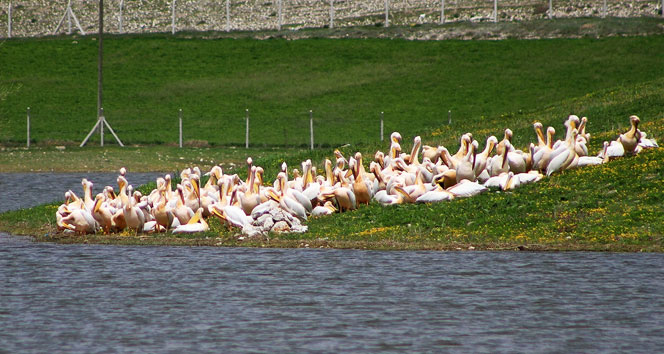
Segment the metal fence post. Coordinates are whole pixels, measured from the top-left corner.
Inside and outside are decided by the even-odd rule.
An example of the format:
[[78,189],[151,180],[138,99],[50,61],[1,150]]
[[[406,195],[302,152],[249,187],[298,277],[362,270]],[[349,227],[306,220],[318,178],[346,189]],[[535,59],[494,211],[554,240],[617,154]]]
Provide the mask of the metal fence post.
[[552,19],[553,16],[552,11],[552,0],[549,0],[549,5],[548,18],[551,19]]
[[493,16],[494,14],[493,22],[497,22],[498,21],[497,16],[498,18],[497,7],[497,0],[494,0],[494,12]]
[[[100,124],[100,139],[101,137],[100,146],[103,147],[104,145],[104,123]],[[100,109],[100,118],[102,122],[105,120],[104,110],[102,106]]]
[[176,0],[172,0],[172,21],[172,34],[175,34],[176,30],[175,26],[176,12],[175,14],[176,8]]
[[278,0],[278,30],[281,31],[282,27],[282,0]]
[[451,125],[451,110],[448,110],[448,125]]
[[249,149],[249,111],[250,110],[246,109],[246,123],[245,142],[245,148]]
[[389,27],[389,0],[385,0],[385,27]]
[[311,150],[314,150],[314,140],[313,123],[313,114],[311,109],[310,111],[310,144]]
[[603,2],[602,14],[602,18],[605,18],[607,15],[608,10],[607,5],[607,1],[605,0]]
[[183,146],[183,135],[182,116],[182,109],[179,109],[179,148],[182,148]]
[[661,3],[660,12],[661,10],[662,17],[664,17],[664,0],[662,0]]
[[12,34],[12,1],[9,1],[8,10],[8,38],[11,38]]
[[441,0],[441,9],[440,24],[444,24],[445,22],[445,0]]
[[226,32],[230,32],[230,0],[226,0],[225,4],[226,6]]
[[27,144],[26,144],[28,149],[30,146],[30,107],[27,107]]
[[123,14],[124,0],[120,0],[119,9],[119,32],[122,33],[123,33]]
[[334,0],[330,0],[330,8],[329,13],[330,19],[329,28],[334,28]]
[[67,19],[68,29],[67,34],[70,35],[71,35],[72,31],[71,30],[71,11],[72,13],[71,6],[71,0],[68,1],[67,14]]

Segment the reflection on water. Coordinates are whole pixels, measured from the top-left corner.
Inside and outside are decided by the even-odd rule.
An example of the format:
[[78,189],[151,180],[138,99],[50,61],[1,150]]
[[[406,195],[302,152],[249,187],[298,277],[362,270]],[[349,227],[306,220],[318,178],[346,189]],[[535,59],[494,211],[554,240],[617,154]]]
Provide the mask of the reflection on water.
[[114,247],[91,245],[61,245],[33,243],[23,238],[0,236],[0,343],[7,352],[154,352],[158,351],[273,352],[564,352],[615,351],[658,352],[664,345],[664,257],[660,254],[472,252],[388,252],[333,250],[192,248],[184,247]]
[[[82,197],[81,179],[86,178],[93,182],[94,193],[101,192],[104,186],[111,185],[117,190],[117,173],[85,173],[0,173],[0,188],[1,193],[0,213],[10,210],[32,207],[41,204],[56,201],[64,201],[64,193],[70,189]],[[165,175],[161,173],[129,173],[127,175],[128,182],[136,187],[155,181],[157,177]]]

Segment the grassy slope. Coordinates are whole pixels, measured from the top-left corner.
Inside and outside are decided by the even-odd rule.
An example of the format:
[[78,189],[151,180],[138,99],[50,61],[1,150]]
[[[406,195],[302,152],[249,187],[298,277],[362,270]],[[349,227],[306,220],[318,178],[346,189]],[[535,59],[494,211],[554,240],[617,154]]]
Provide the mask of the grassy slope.
[[[486,117],[507,117],[490,132],[497,135],[504,126],[523,120],[523,113],[565,103],[569,99],[604,90],[630,86],[663,77],[664,36],[630,38],[480,41],[439,41],[435,42],[371,39],[336,40],[332,39],[282,40],[221,39],[215,40],[173,38],[167,35],[113,37],[105,40],[105,109],[107,117],[124,142],[130,144],[172,143],[177,141],[177,109],[183,108],[185,120],[185,140],[204,140],[214,144],[244,144],[244,108],[251,108],[251,141],[260,146],[308,144],[308,109],[314,109],[317,143],[326,146],[377,140],[379,111],[385,111],[386,131],[399,130],[405,136],[421,134],[446,122],[448,109],[452,109],[453,129],[444,138],[448,144],[456,140],[460,132],[493,126],[486,123]],[[90,36],[73,41],[69,38],[55,38],[6,41],[0,48],[3,65],[0,83],[11,91],[0,105],[0,143],[23,143],[25,134],[25,107],[32,107],[32,137],[37,141],[80,141],[93,125],[96,106],[96,43]],[[614,120],[593,121],[590,129],[605,129],[623,120],[621,115]],[[548,123],[559,123],[560,117],[538,117]]]

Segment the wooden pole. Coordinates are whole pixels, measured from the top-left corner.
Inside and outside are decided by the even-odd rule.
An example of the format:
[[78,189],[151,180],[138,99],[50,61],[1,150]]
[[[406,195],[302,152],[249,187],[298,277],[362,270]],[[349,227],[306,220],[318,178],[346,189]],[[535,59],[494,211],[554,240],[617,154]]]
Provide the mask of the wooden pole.
[[444,24],[445,22],[445,0],[441,0],[441,9],[440,24]]
[[226,0],[225,4],[226,6],[226,32],[230,32],[230,0]]
[[329,28],[331,29],[334,28],[334,13],[335,15],[334,8],[334,0],[330,0],[330,8],[329,12],[330,20]]
[[246,123],[245,142],[245,148],[249,149],[249,111],[250,110],[246,109]]
[[451,110],[448,110],[448,125],[451,125]]
[[385,0],[384,5],[385,3],[385,27],[389,27],[389,0]]
[[314,150],[314,140],[313,123],[313,114],[311,109],[310,111],[310,146],[311,150]]
[[28,149],[30,146],[30,107],[27,107],[27,142],[26,144]]
[[553,18],[552,7],[552,0],[549,0],[549,5],[548,18],[551,19]]
[[182,109],[179,109],[179,148],[182,148],[183,146],[183,137],[182,118]]

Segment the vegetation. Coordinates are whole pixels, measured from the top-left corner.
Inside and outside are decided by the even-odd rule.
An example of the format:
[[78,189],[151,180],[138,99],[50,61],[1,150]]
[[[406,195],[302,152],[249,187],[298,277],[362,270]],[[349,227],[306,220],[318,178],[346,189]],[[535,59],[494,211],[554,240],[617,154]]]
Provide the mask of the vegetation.
[[[39,170],[116,170],[124,164],[134,171],[171,171],[196,164],[204,169],[221,162],[227,171],[251,155],[270,180],[283,160],[293,166],[310,157],[319,168],[336,146],[347,154],[359,150],[371,157],[376,149],[388,149],[378,138],[378,112],[385,111],[385,134],[398,129],[407,141],[418,134],[426,145],[444,144],[454,152],[460,135],[470,130],[479,141],[511,127],[517,148],[535,140],[531,125],[535,121],[554,126],[562,137],[562,122],[570,113],[589,117],[590,152],[595,155],[604,140],[611,140],[628,127],[628,115],[639,114],[645,132],[661,141],[664,131],[664,68],[660,59],[664,53],[664,36],[566,39],[456,42],[414,42],[380,39],[334,40],[330,39],[280,40],[173,38],[163,35],[113,37],[107,42],[106,116],[126,144],[163,144],[122,149],[116,146],[77,148],[95,121],[94,42],[89,38],[69,39],[59,38],[7,41],[0,49],[0,55],[7,64],[0,78],[0,86],[11,87],[0,105],[0,140],[5,146],[0,154],[0,171]],[[125,244],[236,245],[279,247],[341,247],[389,249],[507,249],[662,250],[664,225],[664,186],[662,180],[664,151],[658,149],[598,166],[569,171],[510,193],[495,192],[442,204],[384,207],[374,204],[353,212],[309,220],[308,234],[275,235],[253,240],[238,240],[235,230],[228,231],[214,220],[208,233],[196,235],[92,235],[66,238],[54,232],[56,204],[0,214],[0,230],[37,236],[39,240]],[[196,133],[184,150],[173,146],[177,138],[177,109],[182,107]],[[33,115],[33,136],[40,147],[28,150],[15,146],[24,143],[24,108],[30,104]],[[244,107],[250,107],[253,149],[243,149]],[[313,107],[318,149],[308,151],[308,109]],[[87,57],[80,66],[56,65]],[[218,116],[234,117],[220,127]],[[70,117],[68,125],[58,123],[62,116]],[[452,109],[452,124],[448,125],[447,109]]]

